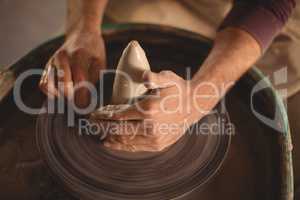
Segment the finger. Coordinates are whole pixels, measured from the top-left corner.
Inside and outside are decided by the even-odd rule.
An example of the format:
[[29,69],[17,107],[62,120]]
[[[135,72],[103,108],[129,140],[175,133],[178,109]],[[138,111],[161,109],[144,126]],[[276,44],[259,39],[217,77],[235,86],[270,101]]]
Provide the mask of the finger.
[[55,69],[52,64],[52,59],[47,65],[45,71],[46,69],[45,73],[42,78],[40,84],[39,84],[42,91],[44,93],[49,97],[52,98],[58,97],[60,96],[58,91],[56,87],[55,80]]
[[44,70],[41,76],[41,78],[39,84],[42,85],[46,83],[46,79],[45,81],[47,75],[50,68],[50,67],[52,60],[51,58],[46,65]]
[[141,121],[118,121],[98,120],[93,120],[93,123],[97,123],[98,124],[100,128],[100,132],[99,133],[99,128],[96,133],[99,134],[105,138],[110,138],[122,143],[128,143],[132,140],[134,139],[138,136],[149,136],[149,128],[144,126],[146,125]]
[[104,146],[110,149],[117,150],[121,150],[126,151],[127,149],[124,144],[123,144],[116,142],[104,141],[103,144]]
[[152,140],[148,137],[146,135],[140,134],[142,135],[135,135],[134,137],[126,136],[121,137],[121,143],[126,144],[132,145],[135,146],[151,146],[152,144]]
[[106,119],[112,117],[112,116],[115,112],[119,112],[125,110],[131,106],[132,105],[126,104],[123,104],[119,105],[111,105],[103,106],[99,108],[95,111],[90,114],[90,119]]
[[[132,144],[134,143],[124,144],[119,142],[113,141],[115,142],[110,141],[106,141],[102,144],[104,144],[104,146],[110,149],[121,151],[136,152],[156,152],[164,150],[166,147],[164,146],[162,147],[154,145],[148,142],[145,142],[145,144]],[[147,140],[145,139],[141,139],[145,141]]]
[[165,88],[168,87],[175,85],[181,78],[171,71],[163,71],[159,73],[157,73],[149,71],[145,71],[143,75],[143,79],[145,83],[145,87],[146,87],[149,89]]
[[87,67],[88,69],[88,59],[87,54],[81,51],[77,51],[73,56],[71,65],[72,69],[72,76],[74,87],[74,97],[76,105],[80,107],[84,107],[88,105],[90,100],[90,93],[87,87],[84,83],[88,80]]
[[118,112],[114,112],[111,117],[110,117],[107,119],[114,120],[121,120],[119,121],[126,120],[143,120],[144,118],[144,114],[141,112],[134,106],[134,105],[130,107],[123,111]]
[[69,62],[69,58],[67,52],[65,51],[60,51],[55,58],[54,63],[54,64],[56,67],[57,71],[58,89],[67,99],[71,99],[73,94],[73,84],[71,71]]
[[99,79],[101,70],[105,67],[105,62],[99,59],[95,59],[97,58],[93,59],[92,60],[90,66],[88,70],[89,75],[89,79],[91,82],[95,84]]
[[103,143],[105,147],[115,150],[124,151],[132,152],[136,152],[137,151],[136,147],[137,146],[131,143],[126,143],[123,141],[118,141],[120,140],[110,138],[110,139],[107,140]]
[[116,120],[120,121],[131,120],[142,120],[146,117],[145,116],[142,111],[141,111],[134,105],[130,105],[132,106],[128,106],[126,109],[120,110],[103,111],[99,110],[91,114],[91,118],[97,119]]

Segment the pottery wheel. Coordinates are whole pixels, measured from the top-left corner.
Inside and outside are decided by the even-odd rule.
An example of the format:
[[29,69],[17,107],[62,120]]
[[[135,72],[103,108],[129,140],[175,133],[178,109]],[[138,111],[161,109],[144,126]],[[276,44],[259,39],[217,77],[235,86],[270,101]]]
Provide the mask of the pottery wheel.
[[[133,153],[116,151],[112,151],[104,147],[98,138],[86,135],[79,135],[77,129],[67,127],[66,117],[62,114],[41,114],[38,119],[37,124],[37,142],[41,153],[51,171],[58,181],[77,198],[90,200],[95,199],[124,200],[154,200],[182,198],[187,194],[191,193],[205,184],[217,172],[225,158],[230,142],[230,136],[219,132],[218,134],[202,135],[196,134],[197,130],[195,129],[182,137],[178,142],[163,152],[155,153]],[[201,120],[198,124],[205,123],[209,125],[216,123],[220,115],[218,114],[210,114]],[[227,114],[225,117],[228,120]]]

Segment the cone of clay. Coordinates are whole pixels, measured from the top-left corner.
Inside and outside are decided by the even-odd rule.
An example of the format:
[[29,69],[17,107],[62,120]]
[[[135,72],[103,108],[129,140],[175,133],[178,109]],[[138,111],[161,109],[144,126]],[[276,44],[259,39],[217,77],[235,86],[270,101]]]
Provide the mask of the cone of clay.
[[100,107],[96,110],[90,115],[90,119],[95,119],[100,118],[104,116],[112,116],[114,112],[118,112],[123,110],[129,107],[130,100],[138,97],[144,94],[147,90],[144,84],[142,76],[145,71],[150,71],[150,66],[145,53],[137,41],[131,41],[124,50],[117,66],[115,78],[113,86],[113,91],[110,105],[107,105],[103,107]]
[[128,45],[123,52],[118,64],[115,78],[113,88],[113,92],[112,96],[111,103],[115,105],[122,104],[127,104],[129,100],[140,96],[148,90],[144,86],[142,78],[143,73],[150,70],[150,66],[145,53],[137,41],[131,41]]

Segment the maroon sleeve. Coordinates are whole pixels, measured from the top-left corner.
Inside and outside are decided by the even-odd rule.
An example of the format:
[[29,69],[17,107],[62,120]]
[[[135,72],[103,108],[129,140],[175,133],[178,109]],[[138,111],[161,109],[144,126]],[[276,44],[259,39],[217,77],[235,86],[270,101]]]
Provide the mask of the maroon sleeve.
[[263,51],[267,48],[273,39],[276,35],[281,29],[287,21],[293,9],[296,5],[295,0],[235,0],[234,4],[232,9],[224,20],[220,27],[220,29],[227,27],[237,27],[242,29],[246,31],[250,34],[257,40],[261,47]]

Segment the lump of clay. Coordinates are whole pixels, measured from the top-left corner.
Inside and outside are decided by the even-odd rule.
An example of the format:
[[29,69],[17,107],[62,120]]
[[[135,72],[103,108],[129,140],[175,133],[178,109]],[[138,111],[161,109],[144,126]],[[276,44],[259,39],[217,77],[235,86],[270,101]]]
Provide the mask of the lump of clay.
[[115,105],[120,104],[127,104],[130,99],[138,97],[146,92],[148,90],[144,86],[142,76],[145,71],[150,70],[150,66],[144,51],[141,47],[137,41],[131,41],[128,45],[123,52],[118,64],[115,78],[113,88],[112,101],[111,103]]
[[101,107],[91,114],[91,118],[97,118],[97,115],[112,115],[112,113],[127,108],[130,100],[138,97],[144,94],[147,90],[144,85],[142,77],[144,72],[150,70],[150,66],[144,51],[137,41],[131,41],[124,50],[117,66],[115,78],[113,86],[113,91],[111,101],[112,105],[104,106],[106,107]]

